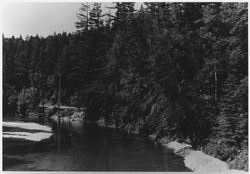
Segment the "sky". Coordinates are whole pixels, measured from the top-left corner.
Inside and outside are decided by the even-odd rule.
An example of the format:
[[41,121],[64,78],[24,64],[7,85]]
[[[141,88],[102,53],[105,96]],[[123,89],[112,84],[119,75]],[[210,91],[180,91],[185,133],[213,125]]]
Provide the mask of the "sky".
[[[12,36],[19,37],[21,34],[24,38],[28,35],[33,35],[33,36],[37,34],[45,37],[54,33],[54,32],[59,33],[64,32],[62,31],[68,32],[72,32],[76,31],[75,24],[77,20],[76,14],[79,10],[81,3],[79,2],[34,2],[36,3],[28,2],[4,2],[2,5],[2,30],[5,37],[10,37]],[[112,6],[111,2],[102,3],[103,13],[108,12],[105,6]],[[141,3],[136,2],[136,8],[139,8]]]

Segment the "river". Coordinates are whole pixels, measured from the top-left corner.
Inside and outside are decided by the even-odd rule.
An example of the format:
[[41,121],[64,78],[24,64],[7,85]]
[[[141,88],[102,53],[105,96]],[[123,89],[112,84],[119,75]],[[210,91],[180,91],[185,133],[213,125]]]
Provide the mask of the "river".
[[[38,120],[21,120],[25,122],[36,122],[43,125],[46,125],[52,128],[52,137],[38,141],[27,140],[15,138],[3,138],[3,170],[16,171],[89,171],[170,171],[190,171],[184,164],[183,159],[175,154],[170,150],[155,143],[148,138],[136,136],[132,136],[122,132],[98,127],[93,124],[85,124],[76,121],[70,122],[62,122],[59,124],[55,121],[46,119]],[[4,126],[3,131],[21,131],[17,128],[13,127],[8,129]],[[10,122],[15,122],[12,120],[7,120]]]

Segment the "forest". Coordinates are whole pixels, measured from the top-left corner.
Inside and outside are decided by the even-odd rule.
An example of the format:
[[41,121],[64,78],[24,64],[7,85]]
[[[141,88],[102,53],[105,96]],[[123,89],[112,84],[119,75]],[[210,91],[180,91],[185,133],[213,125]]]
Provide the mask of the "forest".
[[118,127],[124,127],[129,124],[139,128],[140,135],[149,135],[154,133],[181,141],[190,140],[192,145],[197,148],[204,147],[203,151],[220,159],[229,162],[233,168],[248,170],[248,3],[172,3],[163,2],[153,3],[144,3],[139,10],[135,10],[133,2],[118,2],[108,10],[115,10],[115,13],[102,13],[101,3],[83,3],[77,15],[79,21],[75,21],[76,33],[55,33],[47,37],[35,36],[5,38],[3,34],[3,115],[11,117],[25,117],[31,112],[35,112],[40,104],[54,105],[58,103],[59,80],[60,82],[60,102],[64,105],[80,107],[85,107],[88,120],[95,121],[102,117],[109,123],[113,123]]

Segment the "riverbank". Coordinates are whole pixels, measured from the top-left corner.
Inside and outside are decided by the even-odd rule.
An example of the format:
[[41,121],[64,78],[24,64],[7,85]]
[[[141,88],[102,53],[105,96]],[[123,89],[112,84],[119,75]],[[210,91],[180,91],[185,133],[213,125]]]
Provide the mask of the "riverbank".
[[38,142],[44,139],[47,139],[51,137],[52,135],[52,130],[50,127],[38,124],[39,123],[29,122],[22,122],[18,121],[20,122],[4,122],[2,123],[3,129],[3,138],[19,139],[23,139],[25,140]]
[[[176,154],[183,157],[185,166],[195,172],[222,172],[234,174],[235,173],[247,173],[246,171],[231,169],[227,163],[211,156],[204,153],[205,152],[193,150],[191,145],[177,142],[178,141],[171,141],[171,142],[165,137],[159,140],[159,141],[161,145],[173,150],[175,154]],[[60,117],[62,121],[71,121],[75,122],[82,121],[84,120],[85,116],[83,112],[71,112],[70,114],[67,112],[62,112],[64,117]],[[104,119],[101,119],[96,122],[100,127],[103,127],[111,129],[116,129],[117,127],[113,124],[107,124]],[[122,128],[119,127],[118,129],[122,129],[132,134],[139,134],[139,129],[138,131],[129,129],[133,129],[128,125]],[[57,115],[52,115],[51,119],[57,120]],[[155,140],[156,136],[154,135],[150,135],[149,137],[154,140]],[[13,126],[9,124],[8,122],[8,126]],[[67,117],[65,113],[69,114],[67,115]]]
[[[185,166],[195,172],[216,172],[234,174],[242,173],[243,174],[247,174],[248,172],[246,171],[234,169],[230,169],[230,165],[226,162],[209,155],[208,155],[201,151],[194,150],[191,145],[174,141],[169,140],[169,138],[165,137],[162,138],[157,141],[161,144],[161,145],[173,150],[175,154],[176,154],[184,158],[184,160]],[[117,127],[112,124],[106,124],[104,119],[102,118],[97,121],[97,124],[101,127],[105,127],[111,129],[113,129]],[[129,131],[129,125],[123,128],[119,128],[131,133],[132,134],[138,135],[140,131],[134,131],[136,130]],[[149,135],[148,137],[153,140],[155,141],[156,139],[156,135]]]
[[247,171],[232,169],[230,169],[229,165],[225,162],[204,153],[205,152],[193,150],[191,145],[183,143],[179,143],[176,141],[172,141],[168,143],[160,143],[164,146],[168,148],[173,150],[176,154],[182,156],[184,159],[185,166],[189,168],[195,172],[217,172],[231,174],[238,174],[240,173],[245,174],[249,173]]

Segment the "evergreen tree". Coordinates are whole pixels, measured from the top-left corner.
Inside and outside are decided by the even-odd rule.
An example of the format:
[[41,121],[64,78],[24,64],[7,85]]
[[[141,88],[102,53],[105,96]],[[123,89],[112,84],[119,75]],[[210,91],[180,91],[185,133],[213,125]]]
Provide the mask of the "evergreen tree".
[[84,31],[89,30],[89,20],[90,6],[88,2],[84,3],[82,3],[82,5],[79,10],[79,13],[77,13],[77,18],[78,16],[79,21],[75,23],[75,25],[79,32],[83,32]]
[[105,16],[101,14],[102,12],[101,7],[101,3],[93,3],[93,6],[90,12],[89,17],[90,28],[99,30],[102,26],[103,28],[103,22],[102,17]]
[[78,32],[69,34],[65,33],[51,35],[45,38],[29,36],[25,38],[7,38],[3,36],[3,105],[4,113],[9,113],[14,110],[23,115],[35,110],[39,103],[56,104],[58,100],[58,89],[59,73],[61,77],[61,104],[86,107],[87,120],[97,121],[101,116],[105,118],[106,122],[121,127],[137,130],[144,135],[157,134],[158,138],[166,136],[190,143],[195,147],[204,146],[204,151],[225,160],[232,161],[235,168],[247,169],[247,157],[241,154],[247,154],[248,138],[248,46],[248,8],[247,3],[189,3],[145,2],[137,12],[134,8],[134,2],[117,2],[114,7],[116,11],[114,15],[108,14],[105,22],[100,3],[83,3],[78,14],[78,20],[76,26]]

